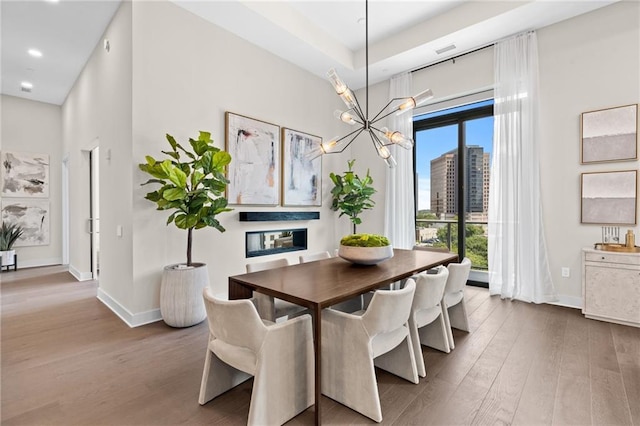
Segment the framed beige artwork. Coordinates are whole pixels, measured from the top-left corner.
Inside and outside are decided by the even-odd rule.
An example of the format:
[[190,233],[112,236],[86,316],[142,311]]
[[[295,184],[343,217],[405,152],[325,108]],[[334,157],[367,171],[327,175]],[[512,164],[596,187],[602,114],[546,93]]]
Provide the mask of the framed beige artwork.
[[581,119],[581,164],[619,161],[632,161],[638,158],[637,152],[638,104],[634,104],[583,113]]

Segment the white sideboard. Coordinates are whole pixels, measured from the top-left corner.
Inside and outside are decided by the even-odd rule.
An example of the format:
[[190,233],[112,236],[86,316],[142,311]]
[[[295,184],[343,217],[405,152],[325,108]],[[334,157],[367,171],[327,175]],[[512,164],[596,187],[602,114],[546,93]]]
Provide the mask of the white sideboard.
[[582,277],[583,293],[583,314],[588,318],[617,323],[631,326],[640,327],[640,253],[611,252],[584,248],[582,257],[583,271]]

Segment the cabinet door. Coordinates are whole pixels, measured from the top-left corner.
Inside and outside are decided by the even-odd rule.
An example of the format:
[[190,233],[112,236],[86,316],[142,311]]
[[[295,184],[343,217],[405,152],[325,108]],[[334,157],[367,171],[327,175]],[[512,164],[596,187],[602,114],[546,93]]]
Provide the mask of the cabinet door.
[[585,269],[585,314],[594,315],[636,323],[640,323],[640,270],[604,267],[587,265]]

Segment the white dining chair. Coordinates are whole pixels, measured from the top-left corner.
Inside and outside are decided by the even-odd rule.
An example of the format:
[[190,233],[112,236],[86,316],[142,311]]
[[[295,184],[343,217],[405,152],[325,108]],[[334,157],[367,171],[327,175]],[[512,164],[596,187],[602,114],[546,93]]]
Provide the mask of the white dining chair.
[[425,345],[446,353],[450,353],[449,336],[445,322],[441,304],[449,272],[445,267],[441,266],[434,270],[435,274],[425,272],[412,277],[416,284],[416,288],[409,319],[409,327],[419,377],[426,377],[426,369],[421,345]]
[[[279,318],[286,317],[292,317],[306,312],[306,308],[298,305],[257,292],[254,292],[253,295],[258,311],[262,317],[270,321],[275,321]],[[290,265],[289,261],[285,258],[281,258],[268,261],[246,264],[246,269],[247,273],[257,272],[265,270],[288,266]]]
[[299,258],[300,263],[304,263],[319,260],[332,258],[329,252],[328,251],[324,251],[322,252],[314,253],[310,254],[300,255]]
[[468,315],[464,298],[464,288],[469,277],[470,271],[472,265],[470,259],[465,257],[461,263],[451,263],[447,265],[449,273],[442,301],[442,309],[449,337],[449,345],[452,350],[455,348],[452,327],[464,331],[469,331]]
[[305,315],[277,324],[261,320],[253,303],[250,299],[226,301],[215,298],[210,289],[206,288],[203,293],[210,334],[206,354],[199,396],[199,404],[203,405],[225,392],[254,376],[247,425],[281,425],[314,404],[314,358],[311,315]]
[[408,323],[416,283],[410,278],[405,287],[399,290],[380,290],[376,291],[366,311],[362,311],[350,314],[331,309],[322,310],[322,393],[340,403],[378,422],[382,421],[382,413],[375,373],[376,366],[415,384],[419,382]]

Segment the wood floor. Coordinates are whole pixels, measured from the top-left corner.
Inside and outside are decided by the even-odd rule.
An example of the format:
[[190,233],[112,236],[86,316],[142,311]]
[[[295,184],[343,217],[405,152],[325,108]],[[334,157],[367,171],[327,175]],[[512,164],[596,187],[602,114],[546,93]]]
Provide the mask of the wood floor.
[[[132,330],[96,299],[96,282],[76,282],[61,266],[1,273],[1,425],[241,425],[246,423],[252,380],[201,407],[197,402],[208,331],[205,323],[186,329],[172,329],[159,322]],[[428,374],[417,386],[382,371],[377,372],[385,424],[405,425],[504,424],[640,425],[640,329],[588,320],[576,309],[504,301],[488,295],[487,290],[470,287],[466,290],[472,332],[455,334],[456,348],[450,355],[424,348]],[[323,424],[369,424],[374,422],[324,397],[323,402]],[[313,424],[313,407],[287,423],[292,425]]]

